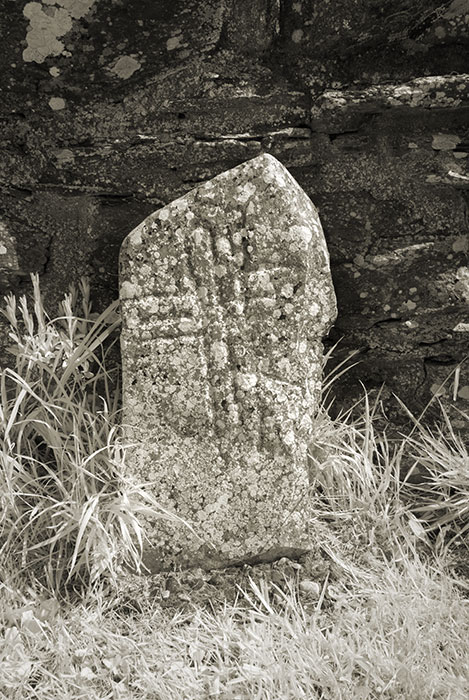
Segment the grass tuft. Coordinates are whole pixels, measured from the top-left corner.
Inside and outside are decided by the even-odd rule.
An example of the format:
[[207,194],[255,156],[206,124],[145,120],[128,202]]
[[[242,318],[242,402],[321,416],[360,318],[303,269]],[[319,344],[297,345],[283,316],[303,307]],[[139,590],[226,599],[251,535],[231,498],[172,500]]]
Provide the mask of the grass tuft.
[[126,445],[122,443],[118,417],[118,380],[106,368],[106,358],[116,340],[120,322],[115,301],[100,315],[92,313],[87,282],[81,281],[80,294],[73,290],[63,300],[59,317],[50,319],[44,309],[37,276],[33,276],[32,311],[26,298],[7,297],[4,313],[9,323],[15,366],[0,373],[0,564],[11,580],[22,579],[27,571],[53,595],[63,594],[67,587],[92,585],[103,575],[114,578],[124,565],[139,571],[144,534],[138,520],[139,513],[172,517],[152,501],[144,488],[124,476]]
[[[408,460],[412,462],[406,481],[406,492],[412,511],[417,517],[422,528],[427,534],[436,535],[439,542],[449,546],[454,544],[463,545],[467,542],[467,534],[469,530],[469,454],[463,437],[455,431],[447,412],[441,405],[441,423],[433,428],[420,422],[416,422],[415,431],[404,442]],[[415,471],[419,476],[415,483],[410,482],[410,478]],[[459,412],[464,421],[469,421],[469,415]]]

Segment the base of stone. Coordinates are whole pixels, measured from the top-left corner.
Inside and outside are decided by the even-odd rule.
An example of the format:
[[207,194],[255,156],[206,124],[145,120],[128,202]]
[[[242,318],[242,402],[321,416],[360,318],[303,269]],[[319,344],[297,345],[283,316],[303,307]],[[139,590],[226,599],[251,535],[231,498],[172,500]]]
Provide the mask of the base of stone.
[[208,548],[199,550],[197,557],[191,554],[190,558],[183,555],[171,558],[165,557],[159,549],[155,548],[144,549],[142,573],[147,574],[155,574],[166,571],[195,568],[199,568],[204,570],[221,569],[246,565],[253,565],[269,563],[285,558],[295,560],[309,552],[311,548],[305,546],[297,547],[277,545],[258,553],[235,559],[230,559],[219,556]]

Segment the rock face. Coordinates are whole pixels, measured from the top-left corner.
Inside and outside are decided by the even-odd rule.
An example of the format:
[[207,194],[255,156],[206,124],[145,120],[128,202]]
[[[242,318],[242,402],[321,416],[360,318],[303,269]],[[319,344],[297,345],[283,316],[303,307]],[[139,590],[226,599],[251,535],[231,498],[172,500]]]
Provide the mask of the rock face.
[[[351,405],[362,393],[362,382],[372,394],[387,384],[382,397],[390,419],[398,423],[402,413],[392,396],[397,393],[416,415],[437,392],[450,408],[469,410],[468,316],[469,184],[469,0],[172,0],[0,0],[2,47],[0,54],[0,134],[0,292],[24,293],[31,271],[38,272],[52,310],[71,280],[89,274],[96,304],[105,305],[117,296],[118,251],[124,238],[144,217],[228,169],[267,152],[285,165],[319,210],[330,255],[339,313],[327,344],[342,339],[333,361],[358,348],[360,363],[335,383],[336,406]],[[458,383],[442,382],[462,362]]]
[[307,443],[320,394],[322,367],[322,340],[337,315],[327,250],[316,209],[289,173],[274,157],[264,154],[214,178],[151,215],[125,239],[121,253],[122,346],[124,423],[128,426],[128,439],[138,445],[130,454],[130,470],[142,481],[154,481],[153,493],[160,504],[187,520],[194,529],[162,520],[147,525],[151,546],[146,559],[152,570],[173,565],[213,567],[235,563],[267,560],[306,551],[308,543],[308,476],[306,458]]

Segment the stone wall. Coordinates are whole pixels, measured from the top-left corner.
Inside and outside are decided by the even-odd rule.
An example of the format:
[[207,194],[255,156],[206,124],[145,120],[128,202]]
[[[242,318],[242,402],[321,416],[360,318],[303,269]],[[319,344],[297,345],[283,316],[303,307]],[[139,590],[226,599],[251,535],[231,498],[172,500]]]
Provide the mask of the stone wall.
[[[319,208],[330,254],[340,313],[329,342],[343,338],[337,358],[358,347],[361,362],[336,385],[340,405],[361,394],[360,379],[372,391],[387,382],[386,401],[395,391],[417,412],[467,353],[469,284],[467,223],[469,127],[469,0],[295,0],[175,0],[169,3],[164,0],[0,0],[0,21],[3,44],[0,60],[1,120],[0,280],[3,292],[28,289],[30,271],[37,271],[51,304],[78,275],[90,274],[97,303],[103,305],[117,296],[117,258],[122,239],[150,213],[212,177],[265,151],[280,159]],[[457,385],[446,384],[447,401],[465,410],[469,400],[469,373],[463,364]]]

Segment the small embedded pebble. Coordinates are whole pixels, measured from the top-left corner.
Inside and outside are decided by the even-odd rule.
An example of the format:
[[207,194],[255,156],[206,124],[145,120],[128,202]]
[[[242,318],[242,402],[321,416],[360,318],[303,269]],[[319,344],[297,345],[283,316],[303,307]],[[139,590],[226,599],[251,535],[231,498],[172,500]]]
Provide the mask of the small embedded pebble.
[[321,589],[320,585],[316,582],[311,580],[306,579],[300,582],[299,587],[302,592],[306,593],[315,597],[319,597]]

